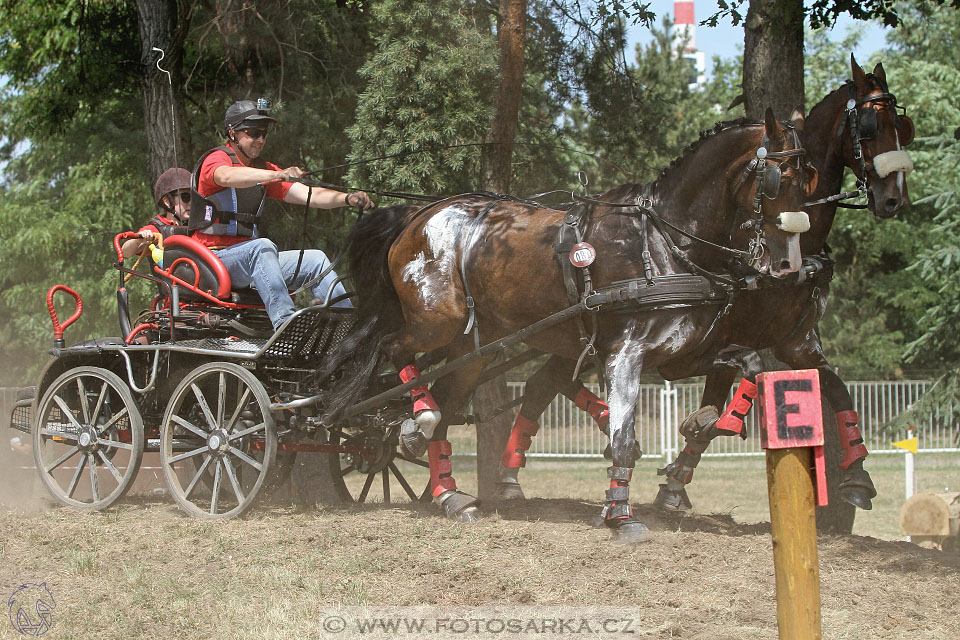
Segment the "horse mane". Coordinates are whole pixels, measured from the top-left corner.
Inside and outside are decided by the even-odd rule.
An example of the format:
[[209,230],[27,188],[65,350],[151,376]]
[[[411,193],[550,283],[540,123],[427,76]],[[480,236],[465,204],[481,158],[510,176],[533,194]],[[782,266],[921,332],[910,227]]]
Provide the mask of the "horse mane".
[[717,122],[712,128],[700,131],[699,139],[690,144],[682,151],[681,155],[676,158],[665,168],[660,173],[655,182],[659,182],[664,179],[673,171],[679,168],[684,162],[691,155],[708,140],[722,132],[735,128],[739,128],[751,125],[762,124],[743,117],[732,120]]

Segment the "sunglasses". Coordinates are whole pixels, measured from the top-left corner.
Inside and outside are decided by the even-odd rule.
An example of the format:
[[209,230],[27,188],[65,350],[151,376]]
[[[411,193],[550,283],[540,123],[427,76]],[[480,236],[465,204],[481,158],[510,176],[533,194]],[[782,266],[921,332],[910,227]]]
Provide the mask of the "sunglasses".
[[178,196],[182,203],[186,204],[191,202],[191,193],[188,191],[181,191],[181,192],[170,194],[174,198],[174,202]]
[[268,133],[268,129],[254,128],[248,128],[248,129],[241,130],[247,135],[252,138],[257,139],[266,137]]

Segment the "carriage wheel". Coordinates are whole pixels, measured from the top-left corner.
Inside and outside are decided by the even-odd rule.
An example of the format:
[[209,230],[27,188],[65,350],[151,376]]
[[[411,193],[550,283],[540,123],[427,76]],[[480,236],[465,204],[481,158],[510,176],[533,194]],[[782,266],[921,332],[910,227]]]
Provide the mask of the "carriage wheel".
[[[270,472],[276,456],[277,438],[273,419],[269,410],[270,400],[262,384],[251,372],[234,363],[214,362],[200,366],[189,373],[175,389],[164,414],[160,435],[161,463],[168,488],[180,508],[191,515],[211,519],[230,518],[241,514],[251,507]],[[179,465],[187,470],[182,477],[176,472]],[[199,490],[201,484],[209,484],[209,490]],[[195,464],[181,464],[192,459]]]
[[[368,447],[370,453],[367,457],[357,453],[327,453],[327,466],[333,486],[342,501],[353,503],[379,503],[389,504],[399,499],[403,501],[428,501],[430,497],[429,466],[427,460],[411,458],[400,452],[395,438],[383,439],[383,430],[376,429],[365,431],[351,431],[345,432],[330,430],[330,444],[361,445]],[[413,487],[423,487],[419,492]]]
[[69,506],[99,510],[110,506],[127,492],[139,469],[144,447],[143,421],[128,387],[115,373],[99,367],[83,366],[66,371],[49,386],[41,400],[32,432],[35,464],[41,479],[52,496],[61,503]]

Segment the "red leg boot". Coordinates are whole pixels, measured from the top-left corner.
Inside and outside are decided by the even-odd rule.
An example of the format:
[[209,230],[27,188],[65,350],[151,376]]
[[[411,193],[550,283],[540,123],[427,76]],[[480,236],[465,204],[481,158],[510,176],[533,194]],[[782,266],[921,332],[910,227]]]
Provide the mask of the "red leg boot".
[[848,502],[859,508],[867,510],[872,509],[872,498],[876,497],[877,492],[867,471],[863,467],[863,461],[868,453],[858,426],[859,418],[857,412],[853,409],[837,412],[836,416],[841,453],[840,467],[843,473],[839,487],[841,497]]
[[740,435],[745,438],[743,430],[746,416],[752,407],[758,393],[757,384],[743,377],[733,398],[720,417],[716,425],[717,435]]
[[478,519],[479,512],[476,506],[479,502],[476,498],[458,490],[452,474],[452,465],[450,459],[452,448],[448,440],[430,442],[428,449],[428,455],[431,483],[431,492],[436,503],[442,506],[447,516],[455,518],[462,522],[474,521]]
[[[401,426],[400,442],[402,450],[412,457],[421,457],[426,450],[428,443],[440,421],[441,415],[438,406],[426,386],[412,388],[410,393],[413,400],[414,418],[412,422],[408,420]],[[409,365],[399,372],[399,376],[402,382],[406,383],[419,378],[421,374],[415,365]]]
[[540,427],[537,423],[525,418],[522,414],[518,414],[502,457],[499,471],[500,477],[496,490],[496,498],[501,499],[521,499],[525,497],[518,480],[518,474],[519,468],[525,467],[526,460],[525,453],[530,447],[532,443],[531,438],[536,435]]
[[609,405],[583,386],[576,396],[574,401],[576,406],[580,409],[585,411],[593,417],[596,422],[599,429],[604,433],[608,433],[609,417]]

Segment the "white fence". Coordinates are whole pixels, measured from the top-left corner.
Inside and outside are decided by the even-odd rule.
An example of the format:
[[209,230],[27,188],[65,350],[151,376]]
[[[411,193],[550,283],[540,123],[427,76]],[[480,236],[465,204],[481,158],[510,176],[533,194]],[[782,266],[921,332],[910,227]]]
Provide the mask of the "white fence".
[[[636,421],[637,437],[645,457],[662,457],[671,461],[684,444],[677,430],[683,418],[699,407],[703,384],[672,384],[668,382],[661,385],[641,385]],[[870,453],[903,453],[889,443],[906,436],[893,437],[883,432],[883,426],[920,397],[930,383],[926,381],[901,381],[897,382],[847,382],[847,386],[860,417],[860,429]],[[596,427],[593,419],[565,397],[559,396],[550,403],[541,419],[541,428],[528,454],[540,457],[600,457],[608,439]],[[757,413],[755,409],[748,415],[746,438],[725,437],[716,439],[704,456],[727,457],[762,455],[757,424]],[[916,425],[915,435],[919,438],[919,450],[923,452],[959,452],[957,436],[960,426],[932,419],[928,424]],[[509,384],[514,398],[523,394],[523,382]]]

